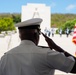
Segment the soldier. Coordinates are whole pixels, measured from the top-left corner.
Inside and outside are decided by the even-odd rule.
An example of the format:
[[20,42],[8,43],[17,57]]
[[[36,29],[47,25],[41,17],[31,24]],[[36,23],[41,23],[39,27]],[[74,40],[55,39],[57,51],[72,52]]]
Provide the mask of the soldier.
[[62,29],[60,27],[59,32],[60,38],[62,35]]
[[[41,33],[40,29],[40,25],[42,21],[42,19],[40,18],[32,18],[34,19],[30,19],[23,22],[21,22],[17,24],[16,23],[16,27],[18,27],[21,40],[21,44],[18,46],[5,53],[2,57],[0,61],[0,75],[47,75],[51,74],[49,75],[54,75],[55,68],[57,70],[63,71],[67,73],[76,73],[76,58],[71,55],[63,50],[63,49],[54,43],[52,39],[48,38],[45,34],[42,33],[43,37],[44,35],[45,40],[48,44],[48,48],[46,47],[38,47],[39,37]],[[55,50],[52,50],[53,49]]]
[[66,35],[68,38],[69,34],[69,28],[67,28],[66,31]]

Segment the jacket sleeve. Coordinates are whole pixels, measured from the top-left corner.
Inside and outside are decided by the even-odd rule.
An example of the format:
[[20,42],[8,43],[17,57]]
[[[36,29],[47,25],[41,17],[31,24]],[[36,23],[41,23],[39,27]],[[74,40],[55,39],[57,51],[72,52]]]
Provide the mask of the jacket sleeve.
[[[74,58],[72,56],[69,56],[67,57],[65,56],[65,54],[56,51],[52,51],[51,50],[47,53],[47,62],[48,62],[48,64],[51,68],[56,69],[67,73],[70,73],[71,70],[71,71],[74,65],[75,61]],[[51,51],[51,52],[50,52]]]
[[75,73],[76,75],[76,58],[74,56],[75,62],[75,63],[71,71],[69,72],[71,73]]

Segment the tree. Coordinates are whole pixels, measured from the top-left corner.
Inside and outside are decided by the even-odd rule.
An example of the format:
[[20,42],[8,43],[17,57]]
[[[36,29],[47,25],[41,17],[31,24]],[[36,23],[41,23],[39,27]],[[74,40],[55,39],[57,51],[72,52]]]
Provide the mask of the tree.
[[11,30],[9,31],[14,30],[15,30],[15,25],[14,27],[13,19],[8,17],[6,18],[4,18],[0,19],[0,33],[2,31],[6,31]]
[[67,22],[62,25],[63,32],[64,34],[67,27],[71,32],[71,29],[73,29],[76,22],[76,19],[69,21],[65,21]]
[[19,14],[12,14],[12,18],[14,23],[22,22],[21,21],[21,15]]

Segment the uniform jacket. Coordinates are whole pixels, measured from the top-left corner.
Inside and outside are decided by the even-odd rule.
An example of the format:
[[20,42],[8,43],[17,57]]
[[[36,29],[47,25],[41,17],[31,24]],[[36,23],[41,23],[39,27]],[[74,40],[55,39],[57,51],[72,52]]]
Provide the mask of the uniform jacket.
[[73,66],[75,61],[74,60],[72,57],[67,57],[62,53],[60,53],[56,51],[50,50],[50,48],[42,48],[37,46],[31,41],[27,40],[23,40],[20,45],[12,49],[6,53],[4,55],[1,59],[0,62],[0,75],[50,75],[48,74],[52,75],[54,74],[54,70],[57,69],[68,73],[69,72],[70,72]]

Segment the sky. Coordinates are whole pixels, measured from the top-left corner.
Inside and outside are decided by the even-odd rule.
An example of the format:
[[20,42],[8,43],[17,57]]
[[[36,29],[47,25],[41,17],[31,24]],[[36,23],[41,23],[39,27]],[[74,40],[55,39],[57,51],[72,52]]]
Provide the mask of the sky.
[[63,14],[68,13],[76,14],[76,0],[0,0],[0,13],[21,13],[21,10],[23,5],[27,5],[27,3],[36,3],[45,4],[46,6],[50,6],[51,13],[65,13]]

